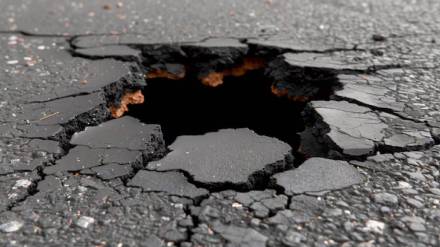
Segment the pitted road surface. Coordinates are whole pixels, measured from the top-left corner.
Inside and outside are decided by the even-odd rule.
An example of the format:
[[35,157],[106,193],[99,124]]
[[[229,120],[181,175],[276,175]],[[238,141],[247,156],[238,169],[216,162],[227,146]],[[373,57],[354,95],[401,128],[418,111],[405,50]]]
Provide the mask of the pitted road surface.
[[[0,9],[0,246],[347,246],[440,246],[440,46],[440,2],[432,0],[351,1],[241,0],[210,1],[138,0],[131,1],[1,0]],[[222,87],[220,73],[235,76],[244,74],[233,67],[241,63],[246,70],[261,68],[260,63],[247,63],[249,57],[264,58],[264,75],[270,82],[273,95],[304,105],[300,146],[301,156],[280,138],[260,134],[249,128],[225,128],[207,133],[178,136],[174,143],[165,143],[163,131],[159,124],[142,122],[134,116],[112,117],[113,107],[121,105],[126,92],[148,89],[149,81],[157,70],[176,80],[183,77],[186,72],[199,79],[215,75],[215,81],[201,80],[205,84]],[[289,111],[284,116],[276,115],[276,122],[289,118]]]

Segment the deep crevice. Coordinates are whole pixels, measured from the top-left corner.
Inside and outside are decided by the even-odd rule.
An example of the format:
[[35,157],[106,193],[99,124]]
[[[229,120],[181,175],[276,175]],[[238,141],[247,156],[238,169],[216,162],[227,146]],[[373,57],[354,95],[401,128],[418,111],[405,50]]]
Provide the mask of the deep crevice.
[[228,77],[222,86],[214,88],[202,85],[196,78],[189,78],[182,80],[170,80],[162,79],[150,80],[149,85],[143,90],[146,100],[145,104],[131,106],[128,114],[146,123],[161,124],[166,144],[170,145],[180,135],[199,135],[227,128],[249,128],[262,135],[275,137],[289,144],[296,150],[299,144],[299,139],[296,133],[304,129],[301,113],[304,104],[292,102],[285,98],[279,98],[271,93],[271,82],[264,78],[262,71],[250,73],[244,77]]

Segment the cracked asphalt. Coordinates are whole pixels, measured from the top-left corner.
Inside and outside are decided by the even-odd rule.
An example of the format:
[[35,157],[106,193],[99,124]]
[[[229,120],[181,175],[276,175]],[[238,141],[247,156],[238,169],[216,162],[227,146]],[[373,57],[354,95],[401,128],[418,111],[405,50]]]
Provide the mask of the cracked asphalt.
[[[4,0],[0,2],[0,156],[0,246],[392,246],[440,246],[440,90],[438,86],[440,54],[440,4],[436,1],[397,0],[385,1],[314,1],[261,0],[130,1]],[[269,82],[258,105],[245,104],[260,88],[244,85],[243,108],[218,125],[232,108],[224,103],[236,96],[230,92],[240,80],[254,82],[257,77]],[[149,97],[148,90],[165,80],[188,84],[195,93],[171,102],[160,101],[161,97]],[[210,96],[198,98],[207,87],[211,91],[224,89],[229,98]],[[212,122],[208,111],[226,113]],[[215,131],[196,132],[198,127],[208,126]],[[166,122],[167,110],[179,115]],[[149,120],[150,114],[163,112],[158,119]],[[252,123],[234,121],[240,117],[252,119]],[[149,109],[148,100],[159,100],[152,105],[160,109]],[[182,91],[170,92],[164,89],[163,94],[175,95]],[[176,137],[167,136],[181,126]],[[274,100],[279,109],[269,109]],[[181,112],[171,111],[174,105]],[[196,118],[192,123],[185,116]]]

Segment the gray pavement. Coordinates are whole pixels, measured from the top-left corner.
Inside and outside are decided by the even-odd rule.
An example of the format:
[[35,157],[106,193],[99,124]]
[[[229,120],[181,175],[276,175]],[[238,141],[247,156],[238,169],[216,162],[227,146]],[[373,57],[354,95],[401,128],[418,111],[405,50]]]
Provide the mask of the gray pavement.
[[[438,80],[440,73],[440,3],[436,1],[319,1],[270,0],[180,1],[96,1],[2,0],[0,4],[0,149],[0,246],[419,246],[440,246],[440,106]],[[160,93],[175,96],[176,102],[159,102],[156,109],[148,109],[149,102],[162,97],[150,97],[149,90],[169,79],[192,87],[186,91],[171,88]],[[127,115],[114,120],[115,112],[136,101],[132,95],[140,90],[145,94],[145,107],[129,105]],[[257,92],[259,79],[269,82],[258,103],[249,95]],[[211,109],[222,123],[209,128],[205,126],[214,115],[203,109]],[[229,91],[238,80],[248,80],[256,86],[236,86],[236,95]],[[224,101],[214,94],[199,99],[200,94],[216,90],[229,96]],[[243,96],[243,107],[235,111],[227,102],[235,102],[237,96]],[[170,126],[181,130],[171,143]],[[204,133],[196,132],[202,125]]]

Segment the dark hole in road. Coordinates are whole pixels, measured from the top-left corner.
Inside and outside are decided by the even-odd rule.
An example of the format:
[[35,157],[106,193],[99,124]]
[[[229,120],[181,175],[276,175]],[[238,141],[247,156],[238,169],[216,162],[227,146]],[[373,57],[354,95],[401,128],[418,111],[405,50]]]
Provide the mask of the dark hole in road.
[[264,75],[263,70],[257,70],[240,77],[226,77],[223,85],[216,87],[205,86],[196,78],[187,77],[181,80],[156,79],[148,81],[148,86],[144,89],[145,103],[141,105],[132,105],[128,114],[146,123],[155,123],[161,125],[165,140],[168,146],[180,135],[199,135],[225,128],[249,128],[259,134],[277,138],[291,145],[293,150],[297,150],[299,145],[299,137],[296,133],[303,130],[304,124],[300,114],[305,104],[291,101],[284,97],[277,97],[271,91],[271,83]]

